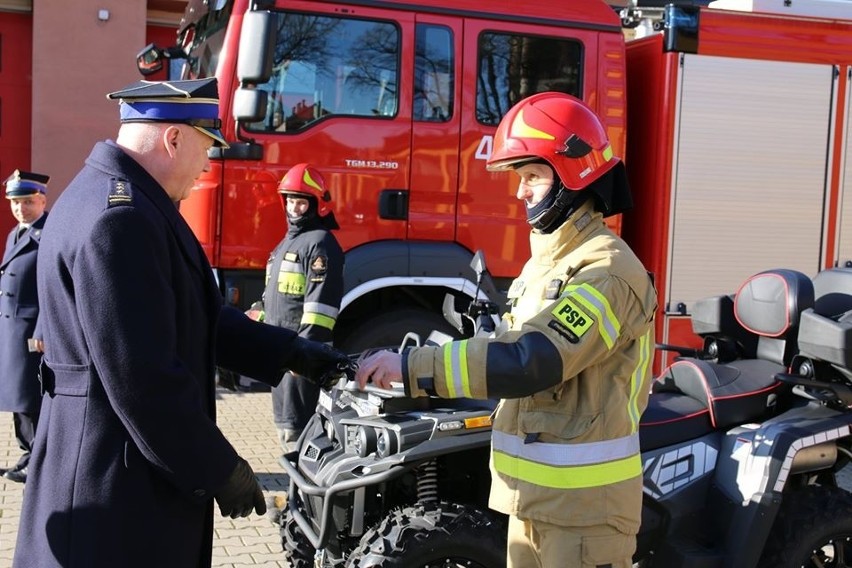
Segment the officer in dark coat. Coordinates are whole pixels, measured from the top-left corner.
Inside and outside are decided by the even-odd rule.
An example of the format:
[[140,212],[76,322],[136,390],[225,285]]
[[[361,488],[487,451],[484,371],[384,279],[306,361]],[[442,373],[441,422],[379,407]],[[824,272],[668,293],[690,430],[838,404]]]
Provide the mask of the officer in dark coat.
[[0,470],[5,478],[25,483],[41,404],[41,395],[38,377],[39,352],[28,348],[34,338],[39,309],[36,281],[36,262],[42,230],[46,217],[46,190],[50,176],[17,170],[5,181],[5,193],[18,224],[8,235],[0,270],[0,410],[12,412],[16,440],[23,453],[16,464],[7,470]]
[[215,425],[215,369],[217,364],[274,385],[288,367],[315,381],[349,361],[333,348],[298,337],[294,332],[253,322],[239,311],[222,305],[222,299],[199,243],[175,206],[189,195],[196,176],[210,168],[207,152],[212,145],[226,146],[219,129],[216,79],[164,83],[141,82],[109,97],[119,98],[122,123],[116,140],[96,144],[80,172],[57,200],[44,230],[38,262],[38,283],[42,312],[40,327],[44,341],[42,424],[37,433],[13,563],[14,568],[206,567],[211,565],[214,499],[223,515],[235,517],[265,512],[263,495],[251,469]]

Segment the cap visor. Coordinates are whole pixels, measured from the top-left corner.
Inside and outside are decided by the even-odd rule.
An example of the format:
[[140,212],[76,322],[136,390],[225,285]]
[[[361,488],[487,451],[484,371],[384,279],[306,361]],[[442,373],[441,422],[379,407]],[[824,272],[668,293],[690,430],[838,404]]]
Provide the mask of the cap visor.
[[229,144],[225,140],[221,132],[217,129],[194,126],[197,130],[206,135],[212,138],[215,142],[214,146],[225,148],[229,148]]

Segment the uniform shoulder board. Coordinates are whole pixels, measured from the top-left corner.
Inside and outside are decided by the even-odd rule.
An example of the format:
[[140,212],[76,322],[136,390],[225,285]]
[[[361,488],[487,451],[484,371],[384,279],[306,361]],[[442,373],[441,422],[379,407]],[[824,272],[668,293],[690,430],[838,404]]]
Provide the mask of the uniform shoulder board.
[[109,182],[108,203],[108,207],[112,207],[124,205],[130,205],[132,202],[132,187],[130,183],[124,180],[112,178]]

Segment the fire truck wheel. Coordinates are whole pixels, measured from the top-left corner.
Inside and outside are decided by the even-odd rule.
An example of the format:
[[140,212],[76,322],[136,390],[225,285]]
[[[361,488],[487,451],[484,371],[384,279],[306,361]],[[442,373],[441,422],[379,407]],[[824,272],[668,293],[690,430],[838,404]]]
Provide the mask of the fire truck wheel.
[[455,338],[461,337],[459,332],[448,323],[440,313],[431,312],[424,309],[406,308],[391,311],[371,318],[353,330],[342,343],[341,348],[345,353],[360,353],[366,349],[380,347],[398,347],[407,333],[412,332],[419,334],[423,342],[433,330],[441,331]]
[[812,486],[785,495],[784,499],[759,564],[759,568],[804,568],[833,567],[840,568],[852,566],[852,495],[837,487]]
[[299,528],[288,507],[282,516],[280,521],[283,550],[283,557],[288,566],[292,568],[312,568],[314,564],[315,549],[311,545],[307,538]]
[[463,566],[467,568],[504,568],[506,561],[506,524],[504,518],[494,513],[459,504],[441,503],[435,507],[414,506],[394,511],[376,526],[365,533],[358,547],[352,552],[346,564],[346,568],[421,568],[439,566]]

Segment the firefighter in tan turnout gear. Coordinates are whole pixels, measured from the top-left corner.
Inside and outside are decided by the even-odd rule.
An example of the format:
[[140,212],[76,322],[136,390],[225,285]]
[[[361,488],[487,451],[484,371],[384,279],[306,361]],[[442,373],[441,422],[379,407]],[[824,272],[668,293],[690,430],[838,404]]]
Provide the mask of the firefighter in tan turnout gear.
[[502,398],[493,422],[491,508],[510,515],[506,565],[517,568],[568,566],[630,568],[641,517],[642,475],[638,432],[640,416],[647,403],[653,353],[656,293],[649,275],[628,246],[604,224],[603,218],[627,209],[631,204],[623,164],[613,154],[601,120],[581,101],[566,94],[552,92],[536,94],[516,104],[500,122],[487,168],[492,171],[512,170],[520,179],[516,198],[525,200],[532,255],[508,292],[512,311],[506,317],[509,329],[493,338],[476,338],[411,349],[399,354],[383,350],[362,361],[356,377],[362,388],[369,382],[384,388],[401,381],[410,396]]

